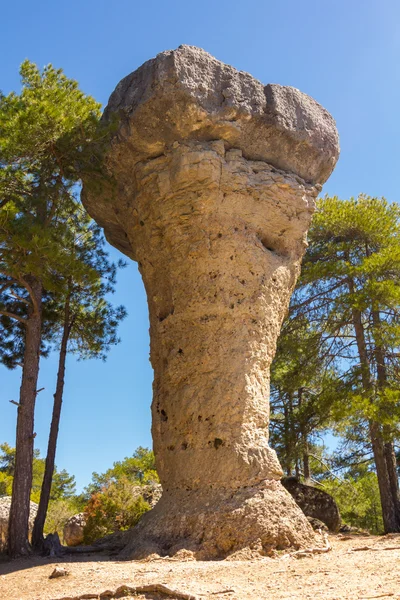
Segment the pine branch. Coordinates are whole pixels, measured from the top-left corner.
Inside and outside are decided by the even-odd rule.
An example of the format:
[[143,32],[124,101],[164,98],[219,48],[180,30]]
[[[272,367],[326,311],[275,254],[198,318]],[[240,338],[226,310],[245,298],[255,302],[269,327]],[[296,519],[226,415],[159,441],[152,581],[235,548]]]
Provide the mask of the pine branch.
[[8,311],[0,310],[0,315],[6,316],[10,318],[14,319],[20,322],[25,325],[26,325],[27,320],[24,318],[9,312]]

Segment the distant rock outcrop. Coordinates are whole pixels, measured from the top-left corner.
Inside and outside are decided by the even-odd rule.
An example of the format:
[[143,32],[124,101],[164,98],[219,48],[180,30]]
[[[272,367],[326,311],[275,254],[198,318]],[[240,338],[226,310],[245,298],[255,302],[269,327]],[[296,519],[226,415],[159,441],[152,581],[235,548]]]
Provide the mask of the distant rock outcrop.
[[68,546],[76,546],[82,544],[84,540],[84,529],[86,522],[84,513],[78,513],[69,518],[64,527],[63,532],[64,543]]
[[[0,553],[5,552],[7,548],[8,526],[9,515],[11,503],[11,496],[0,496]],[[37,512],[38,505],[34,502],[30,502],[29,532],[29,538],[32,532],[34,520]]]
[[321,521],[327,526],[329,530],[335,532],[339,530],[341,523],[341,519],[338,507],[332,496],[325,492],[312,486],[301,483],[294,477],[286,477],[281,480],[284,487],[287,489],[306,516]]

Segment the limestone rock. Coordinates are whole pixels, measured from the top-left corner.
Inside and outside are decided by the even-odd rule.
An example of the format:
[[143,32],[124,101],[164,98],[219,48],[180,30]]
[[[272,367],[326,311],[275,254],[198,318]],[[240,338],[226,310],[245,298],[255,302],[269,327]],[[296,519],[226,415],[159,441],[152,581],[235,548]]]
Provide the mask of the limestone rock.
[[326,524],[330,531],[337,532],[341,525],[341,519],[338,507],[333,497],[324,491],[309,485],[304,484],[300,482],[294,477],[287,477],[282,479],[283,486],[287,489],[306,516],[321,521]]
[[66,569],[62,567],[56,566],[50,575],[49,578],[50,579],[58,578],[67,576],[70,574],[69,573]]
[[84,540],[84,528],[86,524],[86,521],[84,513],[79,513],[69,518],[64,527],[63,531],[63,535],[64,543],[68,546],[76,546],[82,544]]
[[307,519],[310,524],[315,531],[319,531],[319,530],[323,531],[328,532],[329,530],[325,523],[316,518],[311,517],[307,517]]
[[[0,496],[0,552],[5,552],[7,548],[8,529],[8,525],[9,515],[11,504],[11,496]],[[38,506],[35,502],[30,502],[29,530],[29,538],[32,532],[34,521],[37,511]]]
[[269,403],[269,368],[276,350],[276,341],[299,271],[316,197],[338,158],[338,137],[332,117],[311,98],[292,88],[272,85],[265,87],[248,74],[236,71],[198,48],[183,46],[174,51],[162,53],[123,80],[111,96],[104,119],[119,115],[119,127],[107,150],[105,162],[109,177],[101,189],[87,178],[81,199],[113,244],[138,262],[147,293],[150,317],[151,361],[154,369],[152,430],[157,469],[163,489],[162,498],[134,529],[125,556],[141,556],[152,552],[172,554],[183,548],[194,551],[198,557],[224,557],[243,548],[256,546],[261,553],[288,546],[313,545],[313,532],[304,515],[280,483],[282,471],[274,451],[268,445]]
[[154,507],[160,499],[162,495],[162,486],[158,483],[147,484],[142,486],[138,486],[140,495],[142,495],[145,501],[149,504],[151,508],[155,508]]
[[[112,173],[130,170],[136,163],[162,155],[166,149],[176,142],[223,140],[226,148],[240,148],[247,159],[264,161],[273,166],[298,175],[308,183],[321,184],[326,181],[334,168],[339,156],[339,142],[335,123],[331,115],[311,97],[292,87],[273,84],[264,85],[249,74],[222,63],[200,48],[182,45],[177,50],[162,52],[122,80],[117,86],[110,98],[104,114],[105,121],[118,113],[120,120],[120,127],[114,142],[110,168]],[[136,260],[117,211],[102,195],[86,196],[86,205],[92,215],[104,228],[107,239],[123,252]],[[129,179],[119,185],[130,187]]]

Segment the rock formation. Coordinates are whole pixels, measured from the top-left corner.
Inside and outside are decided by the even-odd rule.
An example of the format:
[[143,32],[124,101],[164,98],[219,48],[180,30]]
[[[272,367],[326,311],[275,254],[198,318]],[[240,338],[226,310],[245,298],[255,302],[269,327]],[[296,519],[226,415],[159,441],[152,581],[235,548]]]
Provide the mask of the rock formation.
[[[11,503],[11,496],[0,496],[0,553],[6,552],[7,548],[8,528],[9,515]],[[32,532],[34,521],[37,511],[38,506],[35,502],[30,502],[29,529],[29,539],[30,539]]]
[[158,473],[164,490],[162,498],[133,531],[124,555],[137,558],[151,552],[170,555],[182,548],[192,549],[199,558],[222,557],[249,546],[261,551],[310,544],[313,533],[305,517],[280,482],[282,472],[274,451],[268,445],[269,403],[269,371],[279,332],[299,270],[316,197],[338,159],[338,137],[333,119],[317,102],[294,88],[262,84],[248,74],[221,63],[199,48],[184,46],[161,54],[118,83],[103,116],[106,122],[118,114],[118,128],[106,153],[107,183],[101,187],[86,179],[82,199],[113,245],[138,262],[147,293],[150,317],[151,361],[154,371],[152,414],[152,432]]
[[298,505],[307,517],[321,521],[333,532],[337,532],[341,525],[341,519],[338,507],[334,499],[331,495],[320,489],[302,483],[295,477],[284,477],[281,482],[285,488],[292,496]]
[[86,524],[86,519],[84,513],[78,513],[69,518],[65,524],[63,530],[63,537],[64,543],[68,546],[77,546],[83,544],[84,540],[84,528]]

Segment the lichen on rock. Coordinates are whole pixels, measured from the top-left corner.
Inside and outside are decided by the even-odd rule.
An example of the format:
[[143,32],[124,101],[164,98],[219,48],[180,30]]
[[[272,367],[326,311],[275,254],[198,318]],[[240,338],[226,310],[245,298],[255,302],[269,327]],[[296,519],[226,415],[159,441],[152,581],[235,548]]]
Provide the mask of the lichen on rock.
[[82,198],[91,215],[103,226],[110,242],[138,262],[148,297],[150,319],[151,361],[154,369],[152,430],[157,468],[163,488],[162,498],[133,531],[124,555],[137,558],[153,551],[168,555],[186,547],[202,558],[223,557],[246,547],[256,547],[262,553],[275,548],[308,545],[314,535],[305,517],[279,481],[283,473],[274,451],[268,445],[269,405],[269,368],[275,353],[277,337],[299,272],[316,196],[335,165],[339,153],[336,129],[332,117],[311,98],[292,88],[273,85],[265,86],[246,73],[236,71],[198,48],[183,46],[174,51],[162,53],[120,82],[111,97],[103,119],[119,114],[119,128],[107,150],[106,165],[115,182],[114,190],[94,191],[87,180]]

